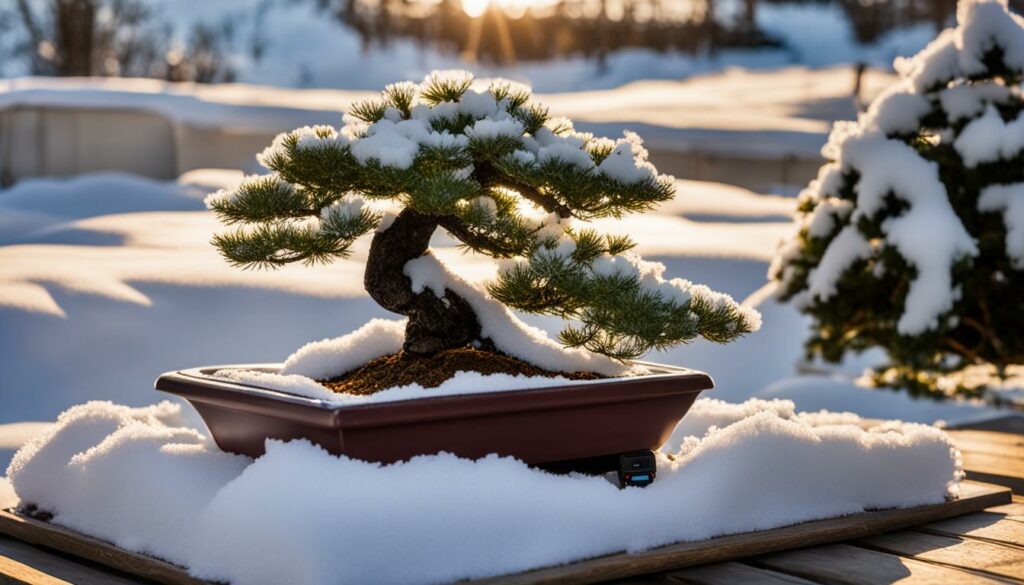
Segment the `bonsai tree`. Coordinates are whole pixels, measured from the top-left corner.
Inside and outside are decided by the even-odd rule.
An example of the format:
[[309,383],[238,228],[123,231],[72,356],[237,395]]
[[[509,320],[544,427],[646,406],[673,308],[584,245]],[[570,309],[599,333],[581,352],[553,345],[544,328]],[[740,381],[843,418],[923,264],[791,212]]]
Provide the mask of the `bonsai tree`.
[[354,104],[345,116],[344,128],[306,127],[282,134],[257,158],[272,173],[247,179],[234,190],[213,194],[207,203],[225,223],[238,226],[212,240],[228,262],[243,267],[274,267],[293,262],[318,263],[345,257],[356,239],[374,230],[365,269],[365,289],[381,307],[408,318],[403,352],[426,356],[464,347],[502,350],[482,335],[478,308],[451,287],[417,287],[410,277],[410,263],[427,255],[430,239],[440,227],[471,251],[503,261],[499,276],[486,287],[490,296],[510,308],[564,318],[568,323],[559,338],[564,345],[626,360],[700,336],[722,343],[759,328],[759,315],[723,295],[681,279],[665,280],[662,265],[645,262],[630,251],[635,244],[626,236],[601,234],[589,227],[571,223],[649,210],[674,196],[674,179],[657,173],[635,133],[615,141],[575,131],[568,120],[550,118],[546,108],[531,101],[530,89],[502,79],[478,90],[469,72],[432,73],[422,84],[407,82],[389,85],[378,98]]
[[813,331],[806,345],[808,356],[836,362],[849,352],[882,347],[891,363],[876,373],[876,382],[922,390],[949,389],[950,373],[981,366],[1002,374],[1010,364],[1024,364],[1024,303],[1019,295],[1024,283],[1024,107],[1020,89],[1024,67],[1024,21],[1008,11],[1004,0],[961,1],[956,29],[947,30],[915,57],[895,62],[902,81],[875,100],[857,123],[837,123],[823,152],[831,160],[800,196],[794,235],[783,243],[769,271],[779,295],[813,318]]

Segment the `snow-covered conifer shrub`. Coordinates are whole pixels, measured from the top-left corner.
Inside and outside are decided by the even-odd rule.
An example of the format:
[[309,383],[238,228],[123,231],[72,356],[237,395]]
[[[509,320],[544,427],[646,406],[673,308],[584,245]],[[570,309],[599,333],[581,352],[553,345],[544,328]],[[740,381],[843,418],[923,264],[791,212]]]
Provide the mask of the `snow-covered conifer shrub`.
[[768,275],[778,283],[778,294],[815,319],[813,332],[807,344],[808,356],[837,362],[848,352],[880,347],[888,353],[890,366],[875,373],[879,383],[930,391],[942,376],[980,363],[1001,373],[1008,365],[1024,363],[1024,103],[1020,89],[1024,70],[1024,19],[1009,12],[1005,0],[963,0],[958,7],[958,27],[945,31],[915,57],[895,61],[901,81],[876,99],[857,122],[837,123],[823,152],[829,161],[800,196],[796,230],[781,246]]
[[502,79],[480,87],[469,73],[456,71],[431,73],[421,84],[406,82],[389,85],[378,98],[354,104],[344,117],[345,127],[305,127],[281,135],[257,158],[272,174],[247,179],[236,189],[211,195],[206,203],[234,230],[216,236],[213,242],[231,263],[244,267],[273,267],[294,262],[317,263],[345,257],[356,238],[373,231],[363,282],[370,296],[385,309],[408,317],[404,351],[427,355],[464,346],[496,347],[481,334],[481,324],[471,303],[452,286],[422,285],[420,270],[432,233],[441,227],[471,251],[502,261],[499,274],[486,291],[509,308],[564,318],[567,324],[560,336],[562,344],[625,360],[699,337],[725,343],[760,327],[760,316],[724,295],[681,279],[664,279],[664,266],[639,259],[628,236],[599,234],[584,221],[646,211],[674,196],[674,179],[657,173],[637,135],[628,133],[618,141],[575,131],[569,119],[552,119],[526,87]]

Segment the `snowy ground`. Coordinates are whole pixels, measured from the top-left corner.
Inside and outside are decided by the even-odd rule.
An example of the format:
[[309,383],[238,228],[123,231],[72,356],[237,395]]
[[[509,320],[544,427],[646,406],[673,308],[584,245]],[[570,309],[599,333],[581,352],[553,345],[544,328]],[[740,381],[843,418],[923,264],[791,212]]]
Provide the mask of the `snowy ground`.
[[[161,398],[151,389],[154,378],[164,371],[204,364],[281,361],[303,343],[351,331],[371,318],[390,316],[366,297],[362,287],[362,265],[368,242],[361,242],[349,260],[314,268],[291,266],[277,272],[247,272],[229,268],[207,243],[218,223],[201,205],[203,194],[240,176],[236,173],[198,173],[175,185],[120,175],[97,175],[68,180],[30,180],[0,194],[0,372],[0,424],[51,420],[68,406],[93,399],[108,399],[139,407]],[[667,264],[667,274],[686,277],[743,299],[763,287],[768,261],[793,209],[793,199],[759,195],[727,185],[680,181],[678,199],[654,214],[609,222],[603,229],[631,234],[640,243],[639,253]],[[711,396],[735,402],[755,395],[794,399],[801,410],[850,410],[868,416],[932,422],[985,416],[990,410],[962,404],[913,401],[900,394],[868,391],[849,383],[871,359],[863,359],[840,368],[840,379],[795,376],[807,323],[791,307],[768,300],[760,304],[765,323],[761,331],[726,347],[700,341],[650,358],[709,371],[718,383]],[[472,281],[493,276],[495,267],[484,258],[463,255],[442,235],[433,242],[439,256]],[[0,427],[0,466],[8,459],[13,436],[24,428]],[[555,332],[560,327],[553,320],[526,316],[528,322]]]

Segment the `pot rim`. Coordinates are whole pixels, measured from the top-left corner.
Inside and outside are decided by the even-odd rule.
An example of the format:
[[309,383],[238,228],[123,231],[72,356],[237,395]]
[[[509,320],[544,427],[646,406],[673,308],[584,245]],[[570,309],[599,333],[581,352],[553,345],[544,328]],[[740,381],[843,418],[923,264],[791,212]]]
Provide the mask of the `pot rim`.
[[431,396],[361,404],[341,404],[264,387],[218,378],[213,375],[218,370],[243,369],[274,373],[280,370],[282,364],[231,364],[199,367],[165,373],[157,379],[154,388],[193,400],[229,407],[238,402],[246,402],[245,410],[258,410],[289,418],[293,416],[307,420],[312,415],[332,428],[374,426],[400,422],[418,422],[442,418],[577,407],[583,404],[600,404],[657,398],[675,394],[696,393],[713,388],[713,379],[704,372],[668,365],[639,361],[634,363],[656,370],[652,374],[585,381],[524,389]]

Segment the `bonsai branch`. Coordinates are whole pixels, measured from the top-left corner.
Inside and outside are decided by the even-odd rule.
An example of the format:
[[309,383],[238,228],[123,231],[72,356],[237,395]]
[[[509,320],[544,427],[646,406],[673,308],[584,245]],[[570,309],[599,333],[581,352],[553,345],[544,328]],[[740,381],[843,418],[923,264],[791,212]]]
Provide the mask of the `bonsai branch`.
[[510,182],[508,187],[518,192],[524,198],[540,206],[548,212],[555,213],[562,218],[568,218],[573,216],[573,212],[570,208],[553,197],[543,193],[531,186],[524,183],[514,182]]
[[438,224],[463,243],[475,250],[489,254],[496,257],[508,257],[513,256],[520,252],[519,248],[511,246],[504,246],[501,241],[474,232],[465,225],[461,220],[454,216],[443,216],[438,219]]

